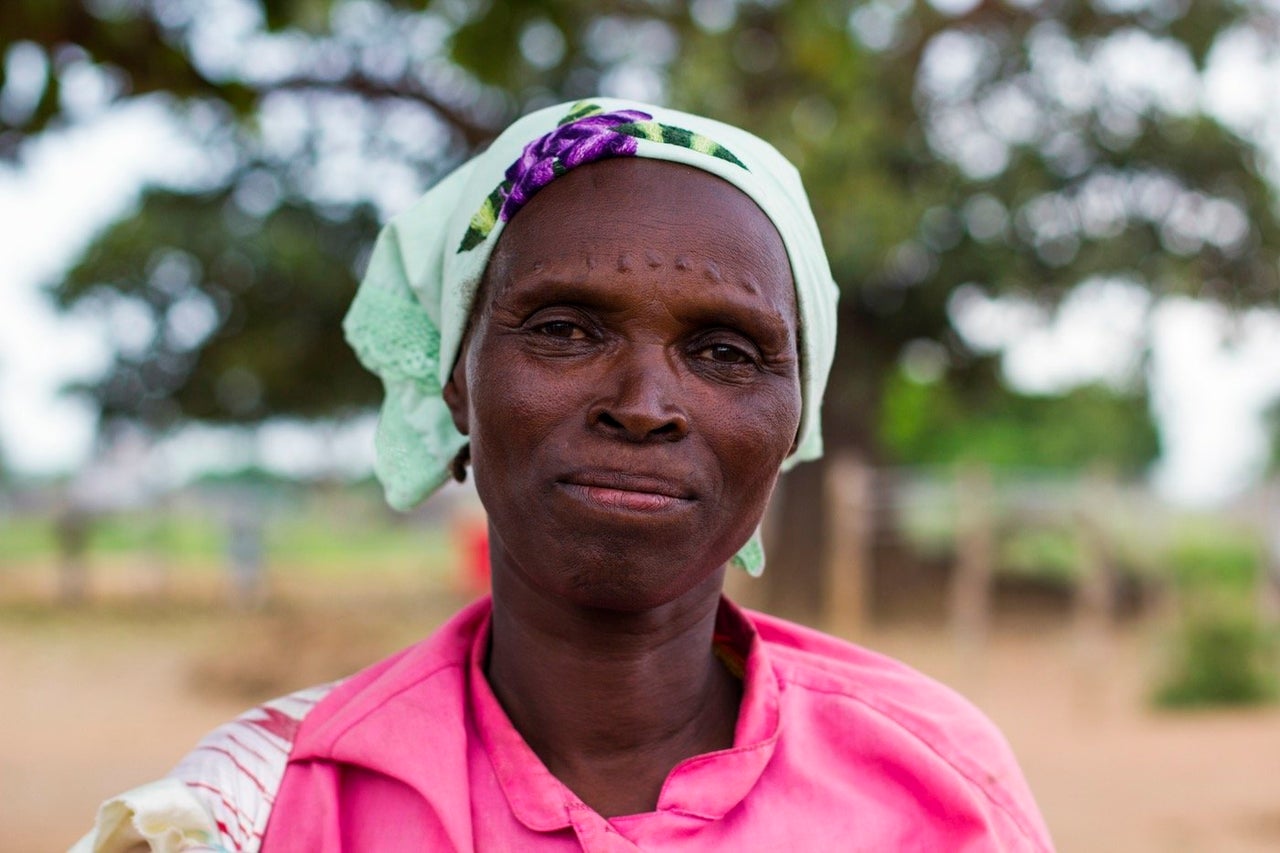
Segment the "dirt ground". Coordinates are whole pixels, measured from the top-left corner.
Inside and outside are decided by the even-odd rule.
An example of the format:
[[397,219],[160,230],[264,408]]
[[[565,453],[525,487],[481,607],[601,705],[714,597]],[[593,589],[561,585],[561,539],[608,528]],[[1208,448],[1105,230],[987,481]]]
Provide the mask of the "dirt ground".
[[[461,603],[462,595],[412,582],[371,595],[367,587],[310,579],[278,583],[271,605],[257,612],[237,612],[226,607],[216,586],[205,585],[148,597],[100,590],[93,604],[69,611],[52,606],[52,589],[37,583],[11,585],[0,591],[0,851],[62,851],[87,829],[100,799],[161,775],[207,730],[260,699],[350,670],[425,633]],[[1065,624],[1000,630],[981,648],[959,656],[945,631],[921,627],[878,629],[861,638],[864,643],[895,656],[959,688],[992,716],[1013,744],[1061,851],[1144,853],[1271,851],[1280,849],[1280,709],[1160,714],[1143,703],[1159,646],[1151,626],[1130,627],[1085,648]]]

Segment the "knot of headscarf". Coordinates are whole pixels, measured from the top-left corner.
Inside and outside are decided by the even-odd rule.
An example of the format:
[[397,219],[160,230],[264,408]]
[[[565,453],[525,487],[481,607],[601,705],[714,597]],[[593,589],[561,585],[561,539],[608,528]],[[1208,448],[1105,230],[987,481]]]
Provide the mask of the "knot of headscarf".
[[[393,508],[407,509],[429,496],[448,479],[451,461],[466,440],[455,428],[441,392],[453,368],[484,271],[504,226],[539,189],[577,166],[613,157],[643,157],[685,164],[719,176],[749,195],[777,227],[789,258],[796,290],[800,327],[802,413],[798,443],[783,468],[821,456],[820,404],[834,353],[837,291],[805,191],[794,167],[768,143],[736,127],[698,116],[636,102],[600,98],[542,109],[519,120],[502,133],[487,150],[463,164],[382,229],[374,248],[366,274],[344,323],[345,335],[363,364],[382,379],[386,393],[377,429],[375,471]],[[764,555],[757,531],[732,560],[753,575],[763,570]]]

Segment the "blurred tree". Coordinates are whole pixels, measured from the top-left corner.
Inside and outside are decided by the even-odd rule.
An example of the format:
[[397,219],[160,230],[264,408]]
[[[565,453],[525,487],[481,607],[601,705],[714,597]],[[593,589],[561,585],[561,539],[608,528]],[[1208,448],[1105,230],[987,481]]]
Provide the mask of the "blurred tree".
[[[218,0],[10,0],[0,27],[6,54],[0,155],[18,157],[24,141],[128,98],[159,97],[205,151],[204,165],[175,186],[153,191],[132,218],[107,233],[57,291],[62,304],[132,312],[149,333],[121,343],[115,369],[87,390],[110,414],[164,426],[188,418],[253,421],[278,413],[316,414],[370,403],[377,390],[358,373],[333,331],[376,223],[528,108],[600,92],[660,100],[733,121],[774,141],[802,168],[843,294],[840,347],[825,414],[827,443],[879,459],[887,383],[907,347],[929,341],[942,356],[938,404],[918,406],[918,416],[982,421],[1014,404],[955,322],[973,296],[1013,295],[1050,308],[1082,283],[1110,276],[1159,294],[1184,293],[1233,305],[1273,304],[1279,292],[1277,204],[1257,147],[1205,114],[1199,75],[1214,51],[1233,38],[1270,43],[1278,29],[1274,5],[1233,0],[1074,0],[939,2],[900,0],[696,0],[688,5],[645,0],[523,0]],[[786,547],[774,556],[775,607],[813,613],[822,593],[816,574],[823,546],[822,465],[797,468],[781,494]],[[302,330],[304,313],[327,328]]]
[[[5,445],[5,437],[0,433],[0,487],[7,486],[12,476],[8,463],[8,450]],[[3,361],[0,361],[0,384],[3,384],[5,365]],[[2,491],[0,491],[0,501],[4,496]]]
[[1083,385],[1059,396],[1037,396],[1006,393],[993,381],[983,393],[964,394],[943,382],[924,383],[897,372],[887,383],[879,433],[886,451],[899,463],[932,466],[978,463],[998,468],[1077,471],[1096,466],[1124,475],[1140,474],[1159,454],[1159,436],[1149,415],[1146,394],[1122,393],[1098,384]]
[[1266,410],[1263,416],[1269,450],[1267,464],[1267,474],[1280,474],[1280,400],[1276,400]]
[[279,415],[315,418],[339,416],[373,404],[378,394],[377,381],[350,357],[342,337],[341,321],[357,284],[354,262],[378,224],[369,205],[356,206],[335,218],[295,200],[282,201],[259,215],[245,214],[226,190],[190,195],[161,191],[149,193],[136,214],[105,232],[55,291],[61,305],[102,310],[122,317],[115,325],[115,363],[104,378],[82,389],[96,400],[105,421],[132,420],[160,429],[191,420],[214,422],[252,422]]
[[[951,16],[923,3],[795,1],[783,4],[700,4],[734,10],[707,31],[692,30],[670,81],[676,101],[738,121],[778,142],[803,171],[844,297],[840,309],[840,348],[826,402],[824,432],[832,449],[851,448],[874,461],[881,459],[885,439],[912,458],[941,460],[949,455],[942,443],[964,435],[986,459],[1048,450],[1051,429],[1030,428],[1040,417],[1070,415],[1058,437],[1103,413],[1129,444],[1127,463],[1148,461],[1154,450],[1142,396],[1129,403],[1108,402],[1089,391],[1061,404],[1019,401],[1000,385],[988,359],[958,332],[957,317],[981,298],[1012,296],[1050,309],[1081,284],[1113,277],[1160,295],[1179,293],[1240,305],[1274,304],[1280,292],[1276,192],[1264,177],[1259,149],[1203,112],[1198,76],[1219,39],[1246,31],[1274,35],[1276,20],[1259,7],[1241,3],[978,2]],[[772,605],[792,614],[818,613],[822,591],[817,575],[825,547],[822,466],[803,466],[790,475],[783,489],[780,526],[788,534],[768,574]],[[914,392],[915,433],[891,432],[909,400],[899,382],[893,410],[883,410],[900,358],[923,342],[934,352],[942,382]]]

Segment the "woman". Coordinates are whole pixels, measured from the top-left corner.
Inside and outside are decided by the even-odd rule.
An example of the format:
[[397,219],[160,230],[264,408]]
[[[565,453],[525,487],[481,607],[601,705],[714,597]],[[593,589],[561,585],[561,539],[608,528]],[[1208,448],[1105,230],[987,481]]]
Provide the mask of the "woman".
[[166,779],[107,803],[81,849],[234,850],[1048,850],[1049,839],[1011,754],[995,729],[963,700],[898,663],[777,619],[742,612],[720,596],[727,564],[758,572],[763,562],[756,531],[781,467],[819,455],[818,410],[834,344],[835,288],[795,170],[770,146],[734,127],[656,107],[601,99],[545,110],[521,120],[384,230],[346,326],[355,350],[386,384],[376,467],[393,505],[410,506],[470,464],[490,521],[493,596],[466,609],[428,640],[339,683],[270,703],[212,734]]

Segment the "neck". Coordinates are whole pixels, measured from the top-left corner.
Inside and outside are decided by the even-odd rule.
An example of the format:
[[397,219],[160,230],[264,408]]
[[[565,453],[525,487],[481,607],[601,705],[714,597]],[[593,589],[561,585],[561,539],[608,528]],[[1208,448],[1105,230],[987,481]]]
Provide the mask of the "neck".
[[606,817],[654,810],[663,781],[674,766],[688,757],[732,746],[741,686],[713,656],[712,641],[724,568],[675,601],[640,613],[581,608],[530,586],[519,573],[495,564],[493,630],[487,672],[492,688],[515,727],[549,770],[587,804]]

